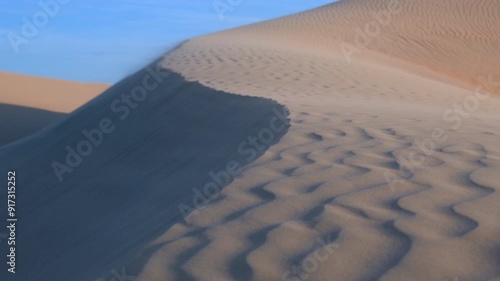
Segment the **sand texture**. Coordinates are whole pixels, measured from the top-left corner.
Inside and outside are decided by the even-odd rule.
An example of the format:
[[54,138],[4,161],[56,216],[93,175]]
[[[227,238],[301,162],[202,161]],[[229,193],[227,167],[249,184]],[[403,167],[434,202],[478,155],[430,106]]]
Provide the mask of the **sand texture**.
[[[500,281],[500,119],[500,6],[497,0],[468,1],[464,0],[346,0],[306,12],[189,40],[148,67],[123,80],[57,124],[29,138],[0,149],[0,171],[21,170],[19,194],[24,203],[18,214],[25,220],[18,237],[24,241],[19,255],[24,257],[19,280],[117,280],[120,275],[136,281],[187,280],[246,280],[425,281]],[[116,128],[60,182],[50,166],[54,161],[65,162],[66,146],[75,147],[82,138],[82,131],[96,128],[107,117]],[[162,67],[158,82],[126,117],[111,110],[113,102],[143,83],[151,70]],[[239,172],[229,179],[218,177],[224,188],[206,203],[197,209],[198,192],[215,180],[212,172],[233,170],[228,163],[239,163]],[[370,33],[368,44],[356,44],[356,32],[384,13],[391,15],[386,24],[379,23],[379,32]],[[186,218],[178,207],[191,206],[195,210]],[[249,151],[248,141],[256,135],[255,155]],[[345,47],[359,50],[347,56]]]

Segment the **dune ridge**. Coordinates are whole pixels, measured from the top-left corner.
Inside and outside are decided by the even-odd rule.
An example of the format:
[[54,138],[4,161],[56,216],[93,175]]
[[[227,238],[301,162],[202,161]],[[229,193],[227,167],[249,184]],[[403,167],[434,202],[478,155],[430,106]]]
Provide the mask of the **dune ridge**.
[[[371,11],[385,11],[391,0],[346,0],[292,16],[191,39],[152,65],[170,73],[169,82],[154,91],[157,95],[143,104],[85,162],[60,185],[51,170],[50,161],[64,158],[64,145],[80,140],[80,130],[92,126],[109,113],[109,104],[141,83],[149,68],[120,82],[52,128],[0,150],[2,171],[11,167],[28,172],[19,184],[31,186],[21,193],[31,204],[22,211],[26,221],[35,227],[19,230],[27,244],[23,254],[35,268],[24,276],[55,280],[116,280],[123,273],[138,281],[177,280],[385,280],[488,280],[500,280],[500,226],[497,222],[500,181],[500,99],[492,93],[498,93],[500,78],[494,64],[499,58],[496,28],[500,22],[495,1],[398,1],[404,8],[357,54],[348,61],[339,46],[343,41],[352,45],[355,28],[373,20]],[[282,134],[223,189],[217,199],[183,218],[177,204],[193,200],[192,189],[203,186],[211,169],[225,165],[229,159],[242,156],[235,147],[267,127],[276,107],[287,109],[291,126]],[[483,90],[475,91],[477,75],[489,78],[477,83]],[[56,242],[53,237],[64,237],[55,248],[45,248]],[[29,157],[21,151],[34,150]]]
[[[154,64],[127,78],[69,115],[63,120],[24,140],[0,148],[0,171],[14,170],[19,171],[17,195],[23,205],[17,212],[23,223],[18,226],[18,241],[23,241],[23,247],[18,247],[18,268],[24,268],[16,273],[16,280],[94,280],[108,272],[110,268],[125,262],[146,245],[148,241],[162,233],[175,221],[182,219],[179,207],[181,203],[193,209],[192,199],[195,187],[205,192],[206,184],[212,182],[211,172],[216,173],[235,161],[243,168],[249,155],[237,153],[239,145],[250,135],[256,135],[272,121],[277,122],[276,111],[286,120],[287,112],[284,107],[269,99],[239,96],[207,88],[195,82],[187,82],[178,74],[156,68]],[[281,130],[273,134],[272,142],[266,144],[262,149],[277,142],[286,131],[286,126],[280,126]],[[138,93],[140,102],[130,104],[121,98],[128,92],[133,96]],[[145,95],[130,90],[142,86],[149,88]],[[232,178],[220,182],[219,190],[230,182]],[[256,157],[264,152],[255,150]],[[89,149],[90,143],[96,144]]]
[[[494,95],[500,88],[500,76],[493,62],[499,59],[498,49],[493,48],[499,38],[494,29],[500,21],[494,12],[497,8],[495,1],[444,1],[397,1],[407,9],[393,15],[391,23],[348,61],[341,48],[342,43],[353,44],[356,29],[373,20],[373,11],[384,11],[392,1],[346,0],[303,13],[193,39],[164,58],[163,65],[207,86],[244,95],[272,97],[289,108],[292,124],[286,136],[223,191],[227,200],[215,202],[189,221],[176,224],[153,244],[161,247],[140,270],[131,271],[141,280],[330,280],[337,280],[498,280],[500,272],[497,267],[500,228],[494,221],[495,214],[499,214],[498,199],[500,156],[498,141],[499,99]],[[316,259],[317,238],[329,238],[333,250],[325,261]],[[124,268],[137,268],[134,259]]]

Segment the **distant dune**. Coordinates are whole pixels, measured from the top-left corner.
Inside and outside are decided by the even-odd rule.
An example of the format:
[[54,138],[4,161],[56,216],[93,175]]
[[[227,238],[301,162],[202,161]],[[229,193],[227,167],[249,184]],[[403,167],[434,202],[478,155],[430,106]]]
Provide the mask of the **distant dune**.
[[[227,36],[238,39],[240,43],[248,40],[252,44],[256,43],[310,53],[348,56],[351,60],[364,61],[375,61],[387,65],[397,66],[406,70],[431,78],[449,81],[450,78],[464,82],[473,87],[482,82],[477,78],[491,75],[500,76],[500,71],[497,67],[500,63],[500,39],[498,34],[500,7],[497,0],[447,0],[443,1],[417,0],[345,0],[295,15],[223,32],[219,36]],[[490,90],[500,94],[500,90],[491,87]]]
[[23,220],[18,236],[24,247],[19,247],[19,280],[89,280],[107,281],[125,279],[141,281],[180,280],[286,280],[393,281],[500,280],[500,192],[500,137],[499,6],[496,0],[344,0],[308,12],[192,39],[68,115],[66,119],[29,138],[0,149],[0,171],[17,170],[23,207],[18,211]]
[[0,103],[23,106],[64,113],[69,113],[95,97],[107,89],[110,85],[95,83],[85,83],[68,81],[57,79],[48,78],[2,72],[0,72],[0,82],[2,85],[2,92],[0,96]]
[[0,140],[0,146],[30,135],[63,117],[65,113],[69,113],[98,95],[110,86],[103,84],[82,83],[46,78],[2,72],[0,72],[0,83],[2,87],[0,94],[0,127],[1,131]]

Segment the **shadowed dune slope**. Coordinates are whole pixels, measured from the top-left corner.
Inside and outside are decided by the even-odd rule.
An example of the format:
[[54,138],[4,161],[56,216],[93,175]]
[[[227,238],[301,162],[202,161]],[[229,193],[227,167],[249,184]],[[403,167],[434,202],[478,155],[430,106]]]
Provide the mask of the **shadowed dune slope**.
[[0,142],[0,146],[4,145],[31,135],[43,128],[61,119],[64,115],[64,114],[27,107],[3,104],[0,104],[0,125],[1,131]]
[[[115,85],[100,96],[68,116],[62,121],[23,141],[0,148],[0,170],[4,173],[16,169],[18,176],[17,200],[21,205],[16,214],[24,221],[18,225],[18,239],[23,245],[18,248],[18,272],[15,280],[93,280],[134,256],[152,239],[164,232],[175,221],[183,220],[178,205],[194,206],[195,188],[202,192],[207,184],[216,181],[209,176],[210,172],[226,171],[228,163],[232,163],[231,170],[238,170],[263,153],[268,146],[278,141],[286,131],[286,126],[281,125],[267,145],[251,153],[238,153],[239,145],[269,126],[271,120],[277,121],[276,113],[285,125],[288,113],[284,107],[269,99],[239,96],[210,89],[194,82],[187,82],[178,74],[163,71],[154,77],[145,69]],[[103,119],[106,124],[105,128],[115,128],[112,132],[103,136],[102,143],[95,134],[92,152],[80,161],[73,156],[66,162],[67,146],[77,150],[78,143],[87,139],[81,131],[99,128]],[[126,112],[124,102],[119,104],[120,109],[113,111],[110,107],[125,94],[144,85],[145,77],[149,77],[146,95],[141,94],[141,102],[132,104]],[[71,166],[72,172],[63,174],[61,183],[51,167],[54,161]],[[221,177],[219,185],[223,186],[233,179]],[[5,244],[1,244],[2,251],[6,251]],[[207,194],[213,194],[213,185]],[[82,150],[87,155],[88,147]],[[5,277],[3,270],[0,276]]]

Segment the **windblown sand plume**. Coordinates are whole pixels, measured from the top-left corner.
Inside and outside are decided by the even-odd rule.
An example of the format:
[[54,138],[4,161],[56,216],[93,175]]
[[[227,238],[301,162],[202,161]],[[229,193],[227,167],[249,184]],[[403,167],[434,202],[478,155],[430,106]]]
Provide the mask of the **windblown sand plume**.
[[[337,280],[344,281],[500,280],[500,200],[499,196],[500,180],[500,50],[500,6],[497,0],[466,1],[396,0],[346,0],[292,16],[191,39],[146,68],[120,82],[60,122],[25,140],[0,148],[0,169],[21,171],[19,194],[25,205],[18,211],[24,222],[19,237],[22,243],[19,280],[127,280],[148,281],[171,280]],[[135,98],[133,103],[123,98],[124,92]]]

